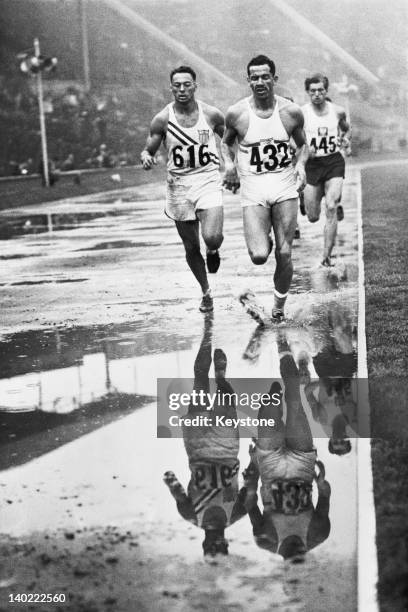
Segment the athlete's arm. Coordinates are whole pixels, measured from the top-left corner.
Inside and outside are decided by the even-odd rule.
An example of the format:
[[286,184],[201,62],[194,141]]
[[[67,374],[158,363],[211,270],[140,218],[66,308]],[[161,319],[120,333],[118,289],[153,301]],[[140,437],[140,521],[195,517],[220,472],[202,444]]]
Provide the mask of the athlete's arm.
[[337,107],[338,122],[339,136],[339,145],[345,149],[350,146],[351,127],[347,119],[345,110],[341,107]]
[[244,486],[242,490],[245,490],[245,494],[244,501],[245,506],[248,511],[257,504],[257,492],[259,476],[259,472],[254,461],[252,457],[255,451],[252,444],[250,447],[251,461],[246,469],[243,473],[244,482]]
[[297,187],[298,191],[302,191],[306,185],[306,179],[305,164],[309,156],[309,151],[304,130],[304,119],[302,111],[297,105],[293,105],[290,112],[294,125],[291,135],[297,147],[295,152],[296,162],[294,170],[297,180]]
[[235,162],[236,156],[235,147],[238,137],[238,133],[236,129],[236,114],[228,109],[225,120],[226,126],[225,131],[221,145],[221,150],[225,166],[225,173],[223,181],[223,185],[234,193],[240,188],[240,182]]
[[155,156],[165,136],[165,120],[162,113],[160,113],[154,117],[151,123],[149,136],[148,136],[145,147],[141,153],[140,157],[142,165],[145,170],[150,170],[156,162]]
[[325,479],[325,469],[323,463],[320,461],[316,461],[319,468],[319,474],[316,480],[318,491],[318,499],[317,504],[312,516],[307,535],[307,549],[310,550],[324,541],[329,535],[331,527],[329,516],[331,489],[330,485]]
[[319,469],[319,473],[316,479],[316,482],[319,494],[319,497],[330,499],[331,492],[331,488],[329,483],[325,479],[325,466],[321,461],[317,460],[316,463]]
[[209,107],[209,116],[210,122],[213,127],[213,131],[222,139],[225,129],[225,119],[224,115],[221,111],[214,107]]

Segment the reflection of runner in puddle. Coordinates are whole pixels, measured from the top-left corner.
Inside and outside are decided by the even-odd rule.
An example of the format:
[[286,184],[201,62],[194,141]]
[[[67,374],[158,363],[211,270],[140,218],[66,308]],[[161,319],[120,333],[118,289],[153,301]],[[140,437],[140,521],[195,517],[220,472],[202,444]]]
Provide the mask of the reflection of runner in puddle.
[[[325,479],[325,470],[322,462],[318,461],[309,424],[301,402],[299,372],[281,329],[278,339],[281,375],[285,385],[284,397],[287,409],[286,424],[283,420],[282,406],[263,406],[259,412],[259,417],[274,418],[275,427],[263,427],[258,429],[258,438],[250,451],[253,462],[247,471],[248,493],[247,505],[256,542],[260,547],[294,561],[302,561],[305,553],[320,544],[328,537],[330,530],[329,512],[330,486]],[[258,473],[261,479],[261,487],[260,492],[263,505],[263,513],[258,509],[256,493]],[[315,508],[312,499],[312,481],[316,481],[318,492],[318,500]],[[251,486],[248,481],[252,473]],[[277,390],[271,388],[271,393]]]
[[357,356],[353,344],[353,328],[351,314],[348,308],[338,303],[331,303],[328,312],[328,333],[326,343],[322,345],[312,359],[315,370],[319,380],[311,381],[309,370],[310,356],[304,353],[299,355],[298,363],[301,376],[301,381],[305,383],[305,392],[314,420],[320,424],[329,436],[329,451],[335,454],[342,455],[351,451],[350,433],[356,438],[357,426],[357,407],[355,394],[356,386],[354,377],[357,370]]
[[[246,492],[244,486],[240,491],[238,484],[239,462],[238,458],[239,446],[239,429],[232,427],[219,427],[212,426],[183,427],[184,444],[188,456],[191,478],[186,492],[172,471],[165,472],[164,480],[176,501],[180,516],[205,530],[205,537],[203,544],[204,555],[228,554],[228,543],[224,534],[225,528],[234,523],[246,514],[244,503]],[[210,390],[209,374],[212,358],[212,317],[210,313],[205,319],[204,335],[194,365],[194,389],[198,393],[202,390],[207,394]],[[214,365],[217,394],[234,394],[233,389],[225,378],[227,362],[226,354],[220,349],[214,349]],[[230,418],[236,418],[236,408],[233,401],[229,402],[227,395],[226,405],[214,405],[213,412],[207,412],[208,403],[203,403],[197,406],[190,404],[187,417],[215,415],[224,415]]]

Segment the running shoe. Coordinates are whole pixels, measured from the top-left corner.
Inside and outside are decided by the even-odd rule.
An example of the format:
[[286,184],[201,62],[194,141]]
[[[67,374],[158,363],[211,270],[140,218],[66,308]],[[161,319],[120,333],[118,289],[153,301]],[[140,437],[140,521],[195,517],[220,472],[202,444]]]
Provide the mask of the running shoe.
[[301,215],[304,216],[306,215],[306,212],[304,198],[304,194],[305,193],[301,192],[299,194],[299,207]]
[[261,342],[264,329],[263,325],[258,325],[255,330],[251,337],[245,350],[242,357],[250,361],[255,362],[257,361],[260,355]]
[[327,257],[323,259],[321,263],[321,266],[326,267],[332,267],[335,265],[331,263],[330,257]]
[[338,205],[336,211],[337,220],[340,221],[342,221],[344,218],[344,210],[342,206],[343,205]]
[[243,305],[246,311],[259,325],[264,326],[267,318],[264,310],[261,305],[257,303],[255,295],[251,291],[247,291],[240,295],[239,298],[240,303]]
[[272,395],[274,394],[278,394],[281,396],[283,395],[282,386],[280,382],[278,381],[274,381],[271,385],[269,393]]
[[284,314],[283,310],[277,308],[273,308],[271,318],[273,322],[277,323],[281,323],[284,319]]
[[207,293],[202,296],[201,304],[200,302],[199,310],[203,313],[205,313],[213,311],[213,299],[211,295],[212,294]]
[[217,250],[213,252],[207,251],[206,258],[207,264],[207,268],[209,273],[215,273],[218,271],[220,264],[220,258],[218,250]]

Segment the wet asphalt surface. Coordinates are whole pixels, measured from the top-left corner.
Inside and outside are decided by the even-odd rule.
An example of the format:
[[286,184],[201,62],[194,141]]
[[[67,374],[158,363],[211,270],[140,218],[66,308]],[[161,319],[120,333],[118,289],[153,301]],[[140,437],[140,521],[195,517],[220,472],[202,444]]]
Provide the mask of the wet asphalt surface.
[[[151,185],[27,209],[2,211],[0,292],[2,307],[0,402],[0,476],[1,498],[0,610],[20,609],[7,603],[10,592],[62,592],[68,600],[58,608],[69,610],[247,610],[356,610],[356,447],[342,457],[327,452],[331,422],[340,409],[335,395],[318,381],[331,376],[355,376],[358,295],[356,176],[350,169],[343,193],[345,220],[340,223],[333,269],[321,269],[322,222],[312,225],[299,216],[301,239],[294,242],[294,278],[286,309],[287,323],[259,330],[237,299],[242,290],[251,289],[268,312],[272,305],[273,256],[265,266],[253,266],[245,249],[238,196],[227,194],[221,268],[210,280],[216,307],[209,330],[198,308],[200,292],[185,262],[183,250],[173,224],[162,214],[164,185],[152,181]],[[284,564],[281,558],[255,546],[248,516],[227,529],[230,556],[214,565],[203,563],[201,531],[181,518],[161,476],[171,469],[186,487],[190,474],[182,440],[156,439],[156,378],[192,378],[194,361],[205,332],[212,350],[220,347],[227,356],[227,378],[279,378],[282,342],[301,370],[302,401],[331,490],[330,535],[298,565]],[[317,380],[315,396],[323,403],[320,414],[305,395],[305,380]],[[356,429],[356,400],[349,393],[347,411],[350,429]],[[249,439],[241,437],[239,457],[242,469],[247,466]]]

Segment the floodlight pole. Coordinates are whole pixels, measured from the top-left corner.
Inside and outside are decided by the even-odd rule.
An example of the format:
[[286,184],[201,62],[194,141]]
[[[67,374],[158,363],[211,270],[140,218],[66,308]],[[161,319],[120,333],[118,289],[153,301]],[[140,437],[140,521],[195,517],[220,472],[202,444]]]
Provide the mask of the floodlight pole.
[[85,0],[78,0],[80,22],[82,47],[83,67],[83,72],[85,88],[86,92],[89,92],[91,87],[90,78],[89,48],[88,40],[87,21],[87,15],[86,11]]
[[[47,145],[46,134],[45,117],[43,99],[43,87],[41,70],[38,70],[36,75],[40,121],[41,140],[42,150],[42,158],[43,162],[42,167],[45,186],[49,188],[49,175],[48,160]],[[40,49],[39,38],[34,38],[34,51],[35,57],[40,58]]]

